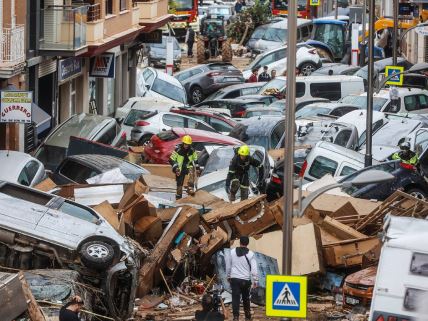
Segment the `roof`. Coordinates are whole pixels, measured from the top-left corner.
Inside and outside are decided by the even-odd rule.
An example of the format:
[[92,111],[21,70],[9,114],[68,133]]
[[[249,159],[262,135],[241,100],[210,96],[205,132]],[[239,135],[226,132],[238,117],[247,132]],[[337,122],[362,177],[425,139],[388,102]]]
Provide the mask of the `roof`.
[[359,152],[350,149],[333,143],[322,141],[316,144],[316,145],[312,150],[313,152],[316,148],[320,148],[325,149],[337,154],[346,156],[347,157],[364,164],[365,156],[365,155]]
[[[412,94],[419,93],[423,93],[428,94],[428,91],[424,89],[417,88],[397,87],[395,88],[397,89],[399,94],[414,93]],[[390,99],[390,90],[388,89],[383,89],[378,92],[380,93],[374,93],[374,97],[377,97]],[[359,96],[367,96],[367,92],[363,93]]]
[[4,150],[0,150],[0,162],[1,166],[0,173],[0,180],[4,180],[9,181],[16,182],[19,175],[26,163],[27,163],[31,160],[35,160],[39,163],[35,158],[28,154],[21,152]]
[[343,103],[333,102],[314,102],[303,107],[301,108],[326,108],[333,109],[338,107],[347,106],[352,106],[360,108],[360,106]]
[[203,130],[193,129],[187,128],[175,127],[171,129],[174,133],[181,137],[185,135],[204,137],[209,141],[211,139],[214,141],[219,141],[217,140],[229,142],[231,144],[244,144],[240,141],[232,137],[212,132],[208,132]]
[[[351,124],[355,126],[358,130],[358,134],[361,135],[361,131],[365,131],[366,127],[366,118],[367,110],[363,109],[359,109],[361,110],[356,110],[348,113],[343,116],[339,117],[334,123],[342,123]],[[382,119],[386,119],[386,116],[383,112],[373,111],[373,123],[377,121]]]
[[340,20],[328,19],[314,19],[313,22],[315,24],[331,24],[342,25],[342,26],[346,25],[346,22]]
[[284,116],[278,116],[268,115],[262,117],[256,116],[244,119],[238,123],[238,127],[240,125],[246,126],[246,135],[251,136],[260,135],[264,136],[269,135],[272,128],[281,121],[284,121]]
[[175,85],[180,88],[183,88],[182,84],[178,81],[175,77],[171,76],[164,72],[160,72],[159,70],[149,67],[145,67],[148,68],[149,68],[153,71],[154,71],[158,78],[162,80],[166,81]]

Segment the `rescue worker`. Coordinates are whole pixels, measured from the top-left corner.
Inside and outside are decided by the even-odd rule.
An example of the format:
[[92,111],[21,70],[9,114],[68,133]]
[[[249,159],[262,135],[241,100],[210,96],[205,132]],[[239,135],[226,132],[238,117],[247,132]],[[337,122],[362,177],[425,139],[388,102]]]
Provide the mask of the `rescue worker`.
[[233,202],[236,198],[236,192],[240,189],[241,200],[248,199],[249,189],[249,173],[250,165],[258,169],[258,180],[257,187],[261,192],[263,189],[263,185],[264,169],[263,164],[254,158],[250,156],[250,148],[246,145],[242,145],[236,150],[235,148],[235,154],[231,161],[229,166],[229,170],[226,181],[226,190],[229,196],[230,201]]
[[419,160],[418,155],[414,152],[410,150],[410,144],[409,142],[405,142],[401,144],[400,145],[400,151],[393,154],[391,158],[394,160],[399,160],[403,163],[411,165],[416,166]]
[[194,171],[199,171],[199,166],[197,162],[197,155],[196,151],[192,148],[192,139],[189,135],[185,135],[182,139],[182,143],[178,145],[172,153],[170,157],[170,163],[172,166],[172,170],[176,175],[176,185],[177,183],[176,198],[177,200],[182,198],[184,180],[187,174],[189,174],[188,184],[189,190],[189,194],[193,194],[195,175]]

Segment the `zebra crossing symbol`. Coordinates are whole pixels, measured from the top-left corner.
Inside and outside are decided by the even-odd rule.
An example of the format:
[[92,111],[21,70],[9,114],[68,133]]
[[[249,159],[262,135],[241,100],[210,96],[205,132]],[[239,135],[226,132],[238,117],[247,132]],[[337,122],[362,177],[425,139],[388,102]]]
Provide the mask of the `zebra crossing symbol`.
[[285,282],[284,285],[281,291],[277,297],[274,303],[274,306],[295,307],[298,307],[299,305],[296,299],[290,289],[289,285]]

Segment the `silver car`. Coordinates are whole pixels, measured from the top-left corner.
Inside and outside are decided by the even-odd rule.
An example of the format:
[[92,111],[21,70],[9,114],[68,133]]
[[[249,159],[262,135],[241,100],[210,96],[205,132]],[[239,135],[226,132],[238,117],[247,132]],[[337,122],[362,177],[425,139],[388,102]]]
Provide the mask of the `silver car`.
[[0,180],[8,181],[21,184],[27,186],[34,186],[41,182],[46,176],[44,165],[40,161],[28,154],[20,152],[14,151],[4,150],[0,150],[0,162],[2,165],[0,168]]
[[9,267],[22,269],[45,268],[63,268],[74,269],[88,278],[105,292],[105,302],[112,316],[119,319],[127,319],[132,311],[138,280],[138,271],[140,264],[140,253],[130,242],[119,234],[105,219],[92,209],[63,198],[16,184],[0,181],[0,255]]

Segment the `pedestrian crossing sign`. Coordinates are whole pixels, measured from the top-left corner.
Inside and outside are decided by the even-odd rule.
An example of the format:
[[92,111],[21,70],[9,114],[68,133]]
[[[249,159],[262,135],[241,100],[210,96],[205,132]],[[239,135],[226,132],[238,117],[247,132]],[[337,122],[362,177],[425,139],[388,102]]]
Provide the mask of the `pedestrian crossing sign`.
[[293,276],[271,275],[266,275],[266,315],[270,317],[306,318],[307,310],[307,278],[303,276]]
[[320,0],[310,0],[310,5],[313,6],[319,6],[320,4]]
[[389,85],[401,86],[403,83],[403,79],[404,75],[402,74],[404,71],[404,67],[402,66],[386,66],[385,71],[385,77],[392,77],[385,83]]

